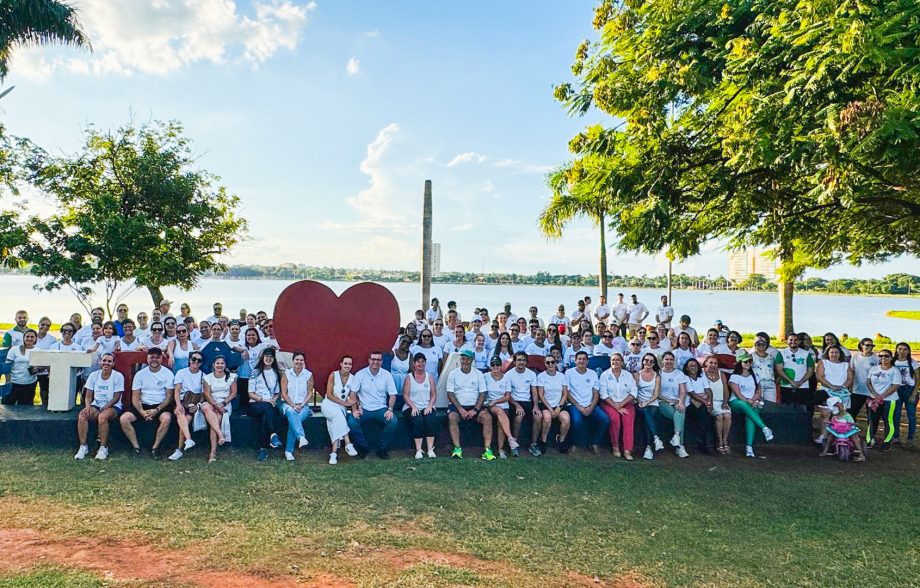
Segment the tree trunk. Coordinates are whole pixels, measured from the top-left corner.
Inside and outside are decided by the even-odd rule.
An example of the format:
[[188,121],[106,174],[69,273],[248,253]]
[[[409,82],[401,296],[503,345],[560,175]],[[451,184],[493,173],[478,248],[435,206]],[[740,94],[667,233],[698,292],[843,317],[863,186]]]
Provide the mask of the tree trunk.
[[779,320],[779,331],[778,336],[781,341],[785,341],[788,334],[794,332],[793,323],[793,308],[794,280],[785,281],[781,277],[778,290],[779,294],[780,313]]
[[607,260],[606,246],[605,225],[605,216],[603,211],[599,211],[600,248],[600,260],[599,277],[600,295],[606,299],[608,292],[608,283]]
[[161,291],[159,287],[148,286],[148,291],[150,292],[153,302],[153,308],[159,308],[160,302],[165,298]]

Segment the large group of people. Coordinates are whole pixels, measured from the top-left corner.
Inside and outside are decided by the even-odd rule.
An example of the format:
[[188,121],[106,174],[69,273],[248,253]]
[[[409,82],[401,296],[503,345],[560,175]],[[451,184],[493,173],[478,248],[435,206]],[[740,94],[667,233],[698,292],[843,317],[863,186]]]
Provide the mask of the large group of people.
[[[886,450],[900,441],[901,416],[907,412],[907,442],[914,442],[920,369],[907,342],[876,352],[873,340],[865,337],[852,352],[831,332],[816,346],[807,333],[790,333],[781,348],[772,347],[768,333],[757,333],[751,348],[742,347],[742,336],[719,321],[699,334],[687,315],[676,316],[665,295],[654,313],[633,294],[629,303],[621,293],[614,305],[584,297],[568,315],[563,304],[545,321],[534,306],[518,317],[508,303],[493,318],[487,309],[477,307],[465,321],[452,301],[443,309],[437,298],[396,334],[392,349],[372,351],[365,367],[352,374],[357,359],[346,354],[328,377],[317,411],[315,383],[304,352],[290,349],[289,365],[280,365],[272,318],[262,311],[229,318],[217,302],[210,317],[197,322],[184,303],[178,315],[171,314],[171,300],[131,320],[126,304],[117,306],[115,320],[105,321],[103,308],[93,309],[88,326],[76,312],[60,327],[60,340],[50,332],[52,320],[42,316],[35,331],[28,327],[28,313],[20,310],[0,346],[8,348],[12,385],[2,404],[34,404],[36,395],[47,404],[48,370],[30,365],[31,350],[81,351],[92,355],[92,366],[83,369],[78,390],[83,403],[77,419],[78,460],[90,455],[89,426],[97,426],[96,460],[108,458],[111,425],[116,421],[136,454],[142,453],[135,427],[144,424],[155,428],[149,454],[158,459],[174,419],[178,429],[177,447],[167,459],[178,460],[194,447],[193,432],[209,429],[209,461],[216,461],[219,448],[232,440],[230,414],[237,409],[253,419],[259,441],[258,460],[266,460],[276,448],[289,460],[309,444],[303,422],[317,413],[325,419],[330,442],[329,464],[337,464],[340,448],[350,457],[364,458],[371,449],[363,428],[371,422],[382,428],[375,455],[387,460],[401,411],[412,434],[416,459],[435,458],[438,423],[436,405],[440,378],[447,395],[447,422],[452,458],[462,458],[461,421],[467,421],[481,431],[484,461],[519,456],[522,446],[537,458],[552,448],[566,454],[578,445],[596,454],[606,436],[613,456],[631,461],[638,450],[648,460],[669,446],[680,459],[688,457],[687,423],[693,424],[695,452],[729,454],[733,416],[744,420],[745,456],[755,457],[755,439],[773,440],[773,433],[760,416],[771,402],[796,406],[817,417],[816,440],[825,456],[840,429],[853,438],[855,460],[864,460],[870,446]],[[131,390],[125,390],[125,376],[114,369],[117,352],[146,351],[146,363],[133,376]],[[219,341],[241,356],[239,367],[233,367],[219,354],[205,369],[203,348]],[[855,419],[865,410],[867,431],[860,431]],[[529,427],[529,439],[522,439],[525,422]]]

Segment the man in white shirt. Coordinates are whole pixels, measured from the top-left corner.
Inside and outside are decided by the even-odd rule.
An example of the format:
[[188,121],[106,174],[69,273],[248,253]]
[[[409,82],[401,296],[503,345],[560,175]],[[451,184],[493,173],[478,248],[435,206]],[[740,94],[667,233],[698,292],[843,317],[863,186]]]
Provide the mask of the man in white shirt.
[[121,415],[120,420],[121,427],[132,446],[135,456],[139,456],[141,451],[134,426],[135,421],[140,421],[158,425],[151,451],[152,459],[160,459],[160,445],[169,429],[173,414],[170,408],[174,397],[173,393],[174,377],[172,372],[161,365],[162,352],[157,346],[147,350],[147,367],[143,368],[134,376],[132,384],[132,411],[128,411]]
[[577,309],[573,311],[569,321],[574,331],[580,329],[581,322],[590,316],[586,312],[585,302],[582,299],[577,302]]
[[429,325],[434,325],[435,320],[443,318],[443,315],[440,307],[438,298],[432,298],[430,308],[426,312],[425,317]]
[[451,300],[452,301],[449,301],[447,306],[448,308],[448,314],[452,311],[455,313],[458,321],[462,321],[462,318],[459,312],[456,308],[457,305],[456,302]]
[[636,333],[641,326],[643,322],[649,315],[649,311],[647,307],[637,299],[637,295],[631,295],[632,301],[627,310],[628,316],[628,325],[631,336],[635,336]]
[[161,314],[161,318],[164,319],[168,317],[174,317],[174,315],[170,312],[171,304],[174,303],[170,300],[164,299],[159,303],[159,309]]
[[670,329],[669,334],[670,338],[676,343],[679,335],[681,332],[685,332],[690,336],[691,342],[691,346],[699,346],[699,338],[696,329],[690,326],[691,320],[690,315],[681,315],[678,326]]
[[507,324],[513,324],[517,322],[517,315],[512,312],[511,307],[511,302],[506,302],[504,306],[504,312],[507,318]]
[[602,323],[607,324],[610,317],[611,308],[607,305],[605,296],[600,296],[600,303],[594,308],[593,312],[594,324]]
[[670,330],[671,322],[674,316],[674,308],[668,304],[668,297],[664,294],[661,298],[661,305],[656,312],[656,320],[658,324],[662,324]]
[[[587,445],[593,453],[597,454],[600,441],[609,428],[611,418],[598,406],[599,398],[599,384],[596,372],[587,369],[588,357],[586,352],[576,353],[575,368],[567,371],[566,375],[568,391],[568,401],[567,409],[570,415],[572,435],[576,443],[583,446]],[[585,419],[589,419],[595,424],[595,431],[590,433]],[[564,449],[568,450],[571,444],[567,444]]]
[[536,330],[533,342],[527,345],[525,349],[526,355],[533,355],[545,357],[550,354],[550,347],[545,343],[546,337],[546,332],[541,328]]
[[585,296],[584,299],[585,308],[584,310],[585,314],[585,318],[590,322],[592,321],[593,313],[594,307],[593,309],[593,304],[591,296]]
[[520,336],[520,326],[516,323],[511,325],[509,329],[512,351],[515,353],[525,350],[528,343],[523,340]]
[[482,460],[491,461],[496,459],[491,449],[492,433],[492,417],[488,410],[483,410],[487,389],[482,372],[472,368],[474,353],[467,348],[460,352],[460,367],[452,370],[448,375],[446,389],[449,402],[448,413],[448,427],[453,448],[451,458],[462,459],[463,455],[460,443],[460,421],[475,421],[481,426],[484,446],[485,450],[482,455]]
[[611,322],[611,326],[616,325],[621,336],[625,337],[627,332],[628,322],[628,314],[629,306],[624,301],[624,293],[618,293],[618,302],[613,308],[613,312]]
[[98,460],[105,460],[108,456],[108,441],[111,421],[117,420],[122,412],[121,397],[124,391],[124,376],[113,369],[115,360],[113,353],[103,353],[99,359],[100,369],[91,373],[84,386],[84,407],[78,415],[77,427],[80,446],[74,459],[84,459],[89,452],[88,433],[90,422],[98,423],[98,439],[100,445],[95,457]]
[[351,387],[356,393],[358,402],[352,409],[347,419],[352,437],[351,440],[358,450],[360,457],[366,456],[369,447],[361,425],[367,422],[377,422],[383,426],[376,454],[381,459],[389,459],[388,448],[397,427],[397,420],[393,409],[397,392],[393,378],[390,372],[382,368],[382,351],[372,351],[369,356],[369,365],[355,374]]
[[213,305],[213,315],[205,319],[208,323],[213,324],[219,323],[223,315],[222,312],[222,304],[219,302],[215,302]]

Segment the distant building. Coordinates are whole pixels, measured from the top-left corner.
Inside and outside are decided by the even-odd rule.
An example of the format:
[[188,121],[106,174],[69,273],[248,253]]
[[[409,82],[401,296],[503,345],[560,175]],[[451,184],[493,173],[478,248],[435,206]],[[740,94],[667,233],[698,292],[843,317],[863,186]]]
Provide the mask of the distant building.
[[729,252],[728,265],[728,279],[734,282],[746,280],[751,274],[759,274],[772,281],[776,281],[778,265],[777,261],[773,259],[762,249],[758,247],[749,247],[742,250]]
[[439,277],[441,274],[441,244],[433,242],[431,252],[431,278]]

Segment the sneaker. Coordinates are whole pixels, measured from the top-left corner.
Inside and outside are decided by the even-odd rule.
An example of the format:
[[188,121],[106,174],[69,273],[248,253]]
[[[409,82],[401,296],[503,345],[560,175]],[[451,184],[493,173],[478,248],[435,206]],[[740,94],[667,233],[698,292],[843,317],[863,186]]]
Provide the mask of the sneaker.
[[679,434],[675,433],[672,437],[670,441],[670,445],[673,447],[679,447],[681,444],[681,439]]
[[337,453],[333,452],[334,453],[330,453],[328,463],[330,465],[336,465],[337,463]]
[[511,449],[511,455],[514,457],[518,457],[520,456],[519,449],[516,447]]
[[161,448],[157,447],[156,448],[152,448],[150,453],[153,460],[160,460],[162,456],[161,455],[160,449]]
[[[355,448],[353,444],[350,443],[345,446],[345,450],[346,454],[352,457],[358,456],[358,452]],[[335,453],[331,454],[335,456]]]
[[454,447],[451,453],[451,458],[453,458],[462,459],[463,455],[462,448],[458,447]]
[[105,446],[100,446],[95,456],[95,460],[106,460],[109,454],[109,449]]
[[539,441],[538,444],[538,448],[540,449],[541,453],[546,453],[546,442],[544,441]]
[[304,448],[308,446],[309,442],[305,436],[301,436],[298,440],[298,448]]
[[589,446],[589,449],[593,455],[598,455],[599,453],[599,448],[597,444],[593,444]]
[[184,455],[183,451],[178,448],[177,448],[167,459],[171,461],[177,461],[183,457]]
[[365,459],[366,456],[369,451],[369,450],[366,446],[363,446],[356,448],[356,456],[354,456],[358,459]]
[[283,445],[280,439],[277,434],[273,433],[270,438],[270,444],[272,448],[279,448]]
[[689,456],[685,449],[682,445],[679,445],[676,450],[676,455],[680,458],[685,458]]
[[571,446],[570,442],[566,439],[562,439],[564,440],[559,441],[559,446],[558,451],[563,454],[568,454],[570,450]]
[[746,457],[752,458],[756,457],[754,452],[752,446],[746,446]]
[[498,454],[499,459],[507,459],[508,457],[507,453],[503,450],[499,450],[499,456]]
[[417,450],[415,454],[415,458],[416,460],[420,460],[424,459],[424,452],[421,450]]
[[196,442],[190,439],[188,439],[184,442],[183,451],[183,452],[192,449],[196,444]]
[[433,448],[429,448],[427,452],[427,457],[430,458],[436,458],[436,454],[434,449]]
[[133,447],[132,450],[132,457],[136,458],[140,458],[141,456],[141,451],[140,447]]
[[293,453],[291,452],[285,451],[284,454],[286,460],[289,461],[294,461],[295,457]]
[[534,457],[538,457],[542,455],[542,454],[539,448],[536,443],[532,443],[529,447],[529,451]]
[[[817,444],[822,445],[826,439],[826,436],[823,434],[814,439],[814,442]],[[765,436],[766,438],[766,433]]]
[[508,441],[509,449],[514,450],[518,449],[521,446],[515,438],[509,438]]
[[657,451],[663,450],[664,446],[663,442],[661,440],[658,436],[654,436],[654,450]]
[[385,449],[378,449],[376,452],[376,456],[380,459],[384,460],[388,460],[390,457],[388,451]]
[[262,461],[266,461],[268,457],[268,450],[264,448],[261,448],[258,453],[257,456],[257,460]]
[[487,448],[483,453],[481,457],[482,460],[488,461],[492,461],[496,459],[496,458],[491,449],[492,448]]
[[89,452],[89,447],[86,445],[81,445],[78,450],[76,454],[74,455],[74,459],[79,460],[83,460]]
[[[774,437],[774,435],[772,431],[769,427],[763,427],[762,431],[767,442],[772,441]],[[821,436],[823,444],[823,441],[824,435]]]
[[651,447],[652,446],[647,446],[642,457],[647,460],[652,460],[654,457],[654,453]]
[[881,447],[881,451],[889,451],[891,448],[891,443],[889,442],[883,442]]

